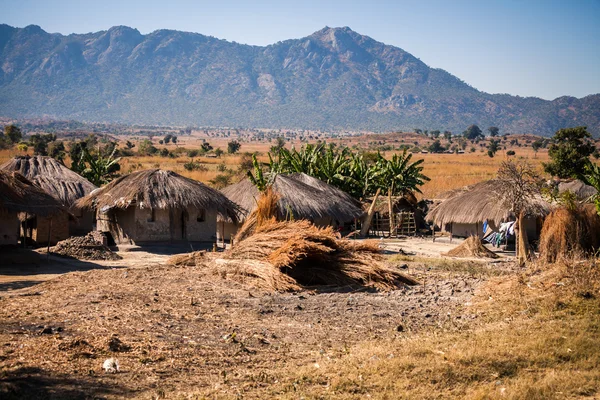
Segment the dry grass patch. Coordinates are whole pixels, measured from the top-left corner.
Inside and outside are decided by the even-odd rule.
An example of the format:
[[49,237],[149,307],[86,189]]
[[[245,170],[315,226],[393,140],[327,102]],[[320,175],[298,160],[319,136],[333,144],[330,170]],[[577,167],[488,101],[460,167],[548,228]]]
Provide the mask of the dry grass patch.
[[320,357],[314,365],[309,365],[297,371],[286,371],[279,376],[280,383],[270,394],[283,398],[326,398],[353,399],[357,398],[408,399],[452,398],[463,399],[541,399],[596,398],[600,384],[600,347],[600,274],[597,264],[556,265],[551,271],[537,271],[518,277],[499,278],[488,286],[489,292],[482,291],[480,303],[475,306],[481,321],[470,330],[450,333],[432,332],[385,341],[367,341],[350,348],[347,354],[337,358]]

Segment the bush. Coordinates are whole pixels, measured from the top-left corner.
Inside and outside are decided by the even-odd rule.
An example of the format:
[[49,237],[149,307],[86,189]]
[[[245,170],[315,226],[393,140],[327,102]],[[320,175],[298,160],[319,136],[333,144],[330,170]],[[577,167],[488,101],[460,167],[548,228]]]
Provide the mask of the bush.
[[184,168],[188,171],[208,171],[208,168],[198,162],[195,162],[193,159],[189,162],[184,164]]

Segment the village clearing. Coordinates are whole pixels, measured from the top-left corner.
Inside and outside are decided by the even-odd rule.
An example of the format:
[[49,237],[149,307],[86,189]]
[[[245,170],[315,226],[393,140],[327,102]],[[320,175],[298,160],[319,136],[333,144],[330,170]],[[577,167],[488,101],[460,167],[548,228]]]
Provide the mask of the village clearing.
[[[0,306],[0,398],[10,398],[410,398],[593,398],[598,395],[600,351],[597,345],[600,338],[597,267],[563,266],[526,273],[505,260],[457,259],[439,256],[459,244],[407,239],[384,242],[387,263],[423,283],[381,293],[358,286],[310,288],[289,294],[263,291],[247,283],[218,277],[203,268],[166,266],[167,255],[138,251],[120,251],[121,261],[81,261],[50,256],[50,264],[37,267],[42,275],[55,269],[54,279],[30,286],[21,277],[2,275]],[[103,372],[102,362],[113,357],[119,360],[119,373]],[[47,276],[29,275],[35,284]],[[437,246],[437,256],[431,256],[433,246]]]

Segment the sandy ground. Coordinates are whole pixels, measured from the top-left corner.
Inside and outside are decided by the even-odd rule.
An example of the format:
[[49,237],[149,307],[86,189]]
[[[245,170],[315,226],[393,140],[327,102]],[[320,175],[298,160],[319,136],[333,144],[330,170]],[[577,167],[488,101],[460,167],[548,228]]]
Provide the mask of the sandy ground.
[[[5,261],[0,263],[0,293],[28,287],[48,280],[69,272],[78,271],[86,271],[94,269],[117,268],[133,268],[164,264],[167,258],[173,254],[184,253],[190,250],[184,247],[158,247],[141,249],[133,246],[122,246],[118,254],[124,259],[116,261],[82,261],[55,256],[46,257],[43,249],[39,250],[40,256],[35,264],[31,262],[23,264],[14,264]],[[455,239],[451,241],[447,238],[437,238],[435,242],[426,238],[409,238],[401,239],[387,239],[379,241],[381,246],[387,253],[394,254],[402,251],[420,257],[445,258],[452,259],[451,257],[445,257],[441,255],[462,243],[462,239]],[[502,252],[487,246],[495,251],[502,257],[501,261],[509,261],[515,254]],[[474,261],[478,259],[469,259]]]

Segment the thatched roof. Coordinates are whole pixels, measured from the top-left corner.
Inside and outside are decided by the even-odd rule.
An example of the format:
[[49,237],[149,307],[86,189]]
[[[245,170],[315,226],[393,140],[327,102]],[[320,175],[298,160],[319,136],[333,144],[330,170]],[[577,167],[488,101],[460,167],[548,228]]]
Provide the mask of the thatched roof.
[[96,188],[92,183],[52,158],[44,156],[17,156],[0,166],[0,169],[9,172],[17,172],[25,177],[41,188],[61,201],[64,206],[70,206],[77,200],[88,194]]
[[[343,223],[360,217],[363,213],[358,203],[344,192],[324,182],[303,174],[285,175],[280,174],[274,178],[272,188],[279,197],[278,206],[280,216],[285,217],[290,211],[294,218],[312,220],[329,217]],[[242,208],[241,221],[255,209],[260,192],[247,177],[236,184],[226,187],[221,191],[231,200]]]
[[182,209],[190,207],[195,207],[200,209],[215,210],[225,217],[235,219],[238,212],[238,207],[219,191],[194,180],[182,176],[174,172],[156,169],[152,169],[132,173],[121,177],[101,188],[95,190],[90,194],[77,202],[76,206],[82,208],[92,208],[103,209],[118,208],[125,209],[133,205],[140,208],[165,209],[171,208],[176,209]]
[[583,182],[579,180],[567,181],[558,183],[558,190],[560,194],[568,190],[574,193],[579,199],[586,200],[590,198],[598,193],[594,187],[587,185]]
[[[426,216],[427,221],[433,221],[436,225],[441,227],[449,223],[459,223],[470,224],[481,223],[486,220],[497,225],[503,221],[511,220],[515,218],[514,213],[506,206],[504,201],[497,192],[498,184],[497,180],[490,180],[471,185],[463,190],[457,190],[456,194],[433,208]],[[528,212],[531,216],[546,216],[551,210],[551,205],[539,196],[534,199]]]
[[38,215],[43,217],[53,215],[65,211],[61,204],[52,196],[33,184],[21,175],[16,173],[10,174],[0,170],[0,208],[10,212],[23,212]]
[[[392,196],[392,206],[394,211],[396,212],[415,209],[418,201],[412,193],[405,196]],[[383,214],[389,214],[389,200],[387,195],[380,195],[375,204],[374,211]],[[372,204],[372,198],[368,198],[363,201],[362,206],[363,209],[366,213]]]

